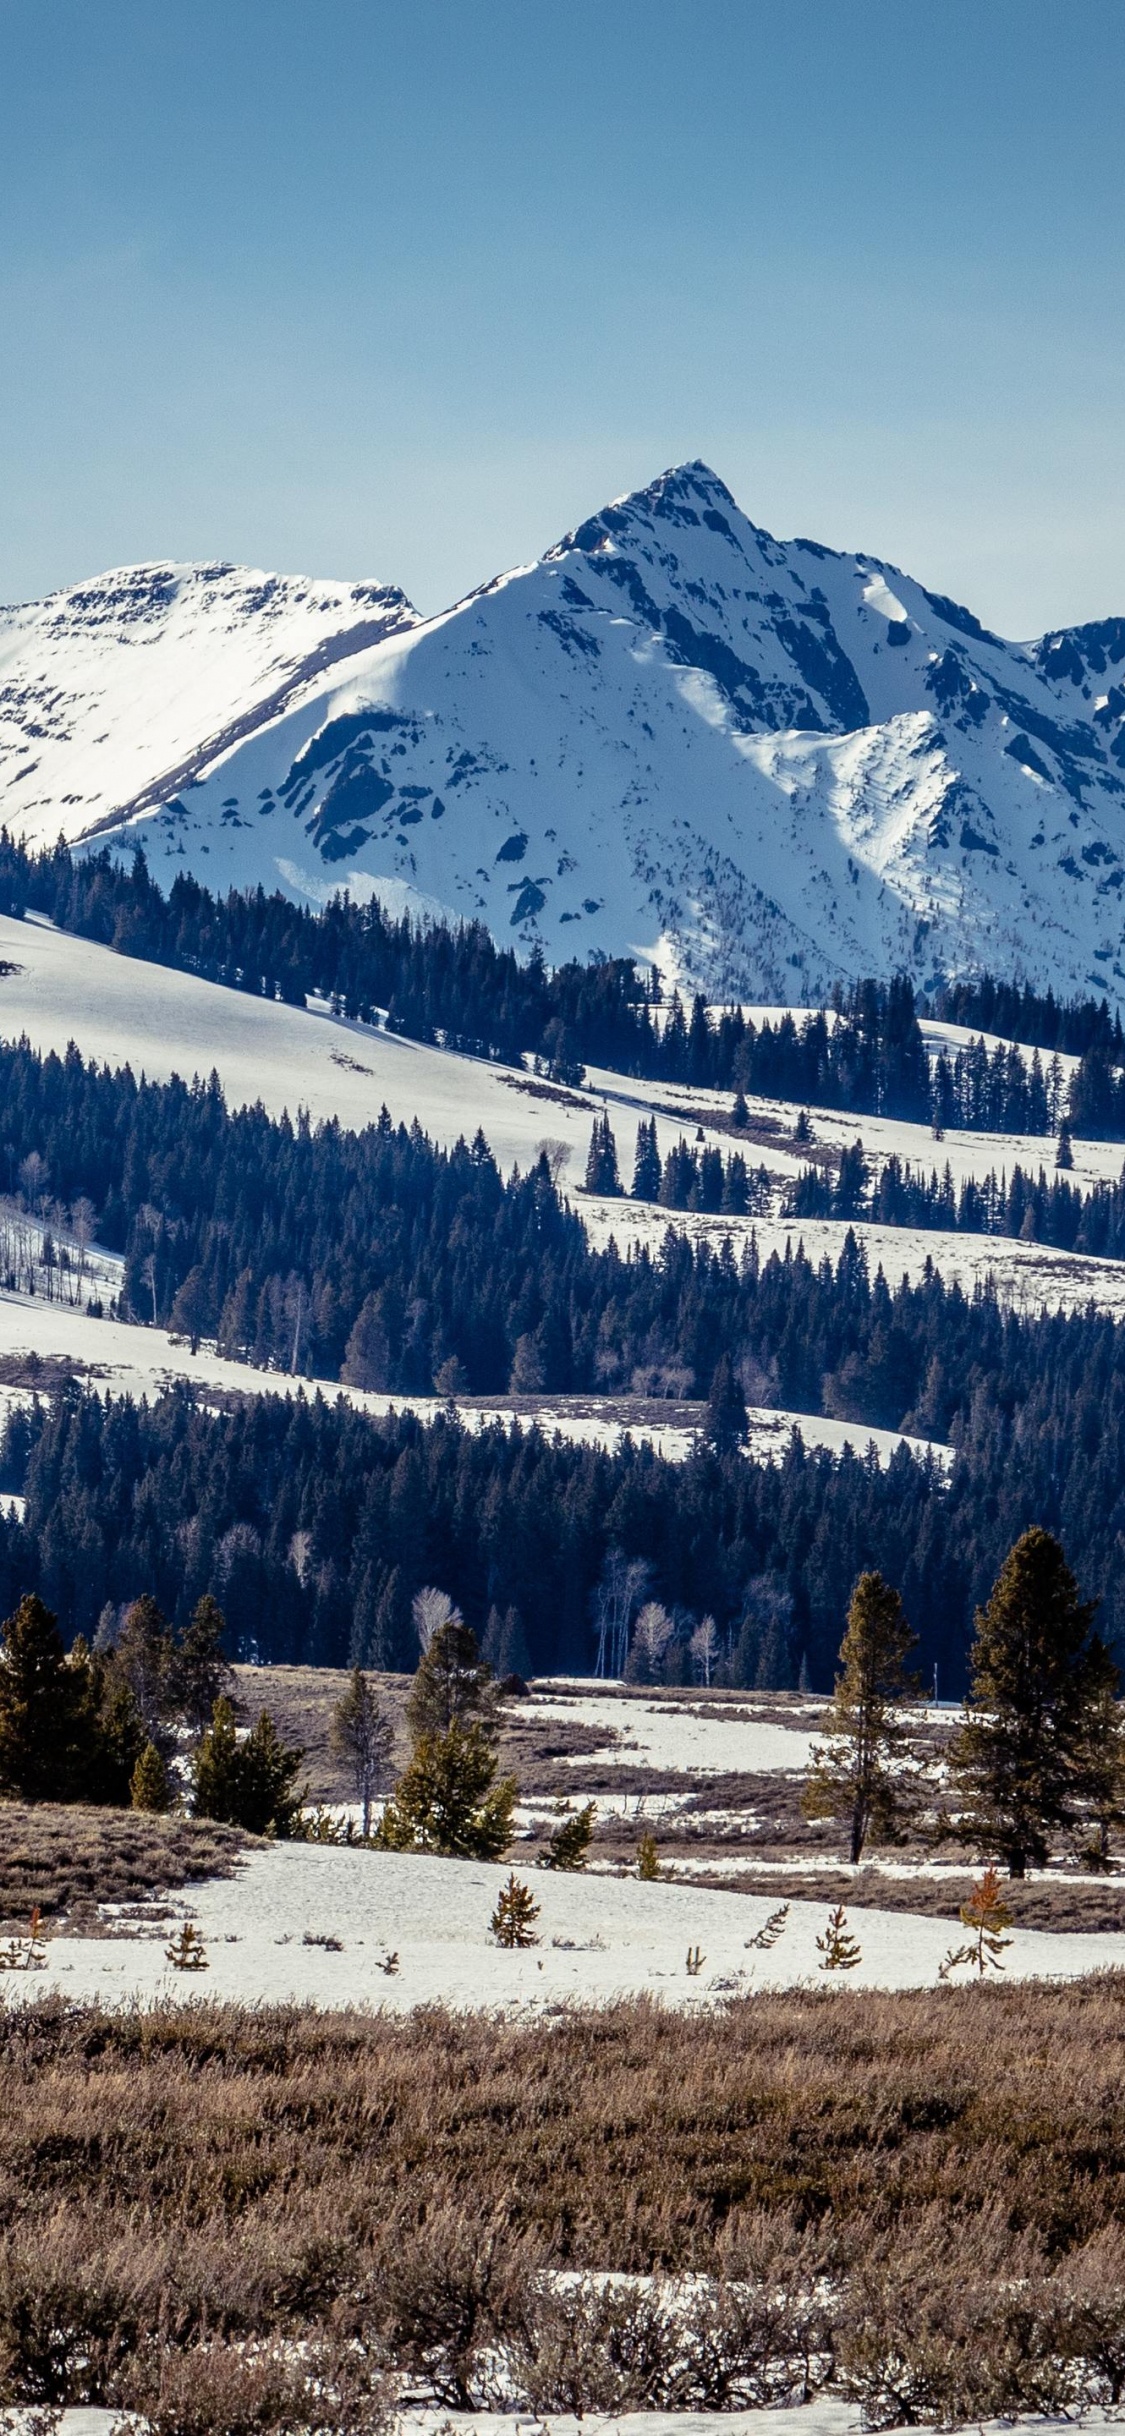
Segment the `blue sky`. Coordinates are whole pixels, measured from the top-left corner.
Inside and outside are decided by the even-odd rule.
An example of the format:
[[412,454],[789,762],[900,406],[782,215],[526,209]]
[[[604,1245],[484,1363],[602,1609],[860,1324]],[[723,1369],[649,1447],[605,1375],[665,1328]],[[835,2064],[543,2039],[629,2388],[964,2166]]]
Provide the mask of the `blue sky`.
[[891,557],[1013,635],[1125,610],[1125,158],[1125,10],[1118,0],[893,0],[401,0],[0,0],[0,598],[22,598],[112,564],[167,554],[400,581],[425,611],[540,549],[605,500],[686,456],[706,456],[757,522]]

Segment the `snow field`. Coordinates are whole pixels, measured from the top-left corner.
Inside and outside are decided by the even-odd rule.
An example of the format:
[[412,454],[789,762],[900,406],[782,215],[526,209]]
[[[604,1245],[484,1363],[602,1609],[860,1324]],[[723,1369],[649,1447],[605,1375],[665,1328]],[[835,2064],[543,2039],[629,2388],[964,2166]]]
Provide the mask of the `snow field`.
[[[560,1693],[549,1688],[534,1692],[528,1706],[532,1715],[554,1717],[607,1733],[606,1746],[568,1761],[576,1767],[615,1764],[705,1776],[785,1770],[804,1773],[816,1735],[738,1713],[735,1704],[692,1709],[686,1701],[660,1701],[602,1694]],[[824,1703],[815,1704],[818,1723]]]
[[[957,1923],[857,1907],[848,1917],[863,1954],[858,1968],[834,1978],[820,1972],[816,1938],[825,1929],[826,1905],[793,1902],[784,1934],[770,1952],[754,1951],[752,1941],[773,1907],[768,1894],[736,1894],[684,1884],[534,1871],[515,1861],[540,1907],[537,1946],[522,1952],[500,1951],[489,1937],[488,1922],[510,1864],[489,1865],[294,1843],[251,1854],[232,1879],[210,1882],[174,1899],[172,1922],[193,1918],[208,1948],[208,1973],[177,1973],[164,1958],[168,1930],[94,1939],[59,1937],[48,1944],[45,1970],[0,1978],[5,2000],[23,2003],[54,1989],[74,2001],[99,2001],[116,2006],[195,1997],[241,2004],[300,2003],[328,2010],[367,2007],[403,2012],[431,2004],[518,2016],[648,1994],[676,2007],[706,2005],[755,1990],[810,1985],[900,1989],[935,1985],[943,1956],[958,1939]],[[1076,1978],[1093,1970],[1125,1967],[1125,1934],[1087,1934],[1017,1931],[1005,1960],[1007,1978]],[[704,1956],[697,1974],[689,1974],[685,1957],[697,1945]],[[398,1954],[398,1969],[388,1976],[385,1958]],[[338,1939],[337,1950],[305,1939]]]

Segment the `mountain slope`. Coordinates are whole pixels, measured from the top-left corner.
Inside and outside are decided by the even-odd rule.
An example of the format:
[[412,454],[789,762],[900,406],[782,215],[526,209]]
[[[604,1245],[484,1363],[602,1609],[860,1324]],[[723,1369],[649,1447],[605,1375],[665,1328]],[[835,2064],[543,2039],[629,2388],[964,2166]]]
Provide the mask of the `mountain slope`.
[[47,841],[84,834],[106,818],[160,803],[345,658],[418,620],[402,592],[390,587],[288,578],[227,566],[163,563],[119,570],[22,608],[0,609],[0,809],[8,827]]
[[[299,692],[207,768],[204,750],[158,812],[134,789],[134,818],[109,833],[143,840],[160,879],[186,864],[217,885],[262,879],[319,898],[338,885],[484,918],[496,934],[560,955],[639,950],[711,992],[791,1000],[818,997],[839,977],[908,968],[920,981],[981,966],[1125,1002],[1121,894],[1125,881],[1125,620],[1081,628],[1023,647],[990,635],[970,613],[874,559],[776,539],[749,523],[715,474],[692,463],[593,517],[534,564],[491,582],[444,616],[417,624],[403,604],[397,628]],[[68,809],[68,827],[90,829],[83,807]],[[55,834],[58,800],[37,829]]]

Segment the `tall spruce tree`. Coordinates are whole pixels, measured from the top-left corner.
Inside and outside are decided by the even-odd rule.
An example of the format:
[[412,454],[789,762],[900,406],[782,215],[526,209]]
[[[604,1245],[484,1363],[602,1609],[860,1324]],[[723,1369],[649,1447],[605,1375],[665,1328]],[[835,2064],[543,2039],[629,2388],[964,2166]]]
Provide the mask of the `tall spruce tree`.
[[1104,1688],[1104,1650],[1091,1629],[1095,1603],[1083,1601],[1057,1538],[1039,1526],[1027,1530],[1008,1553],[985,1609],[978,1611],[971,1655],[971,1686],[963,1722],[950,1748],[950,1774],[962,1804],[961,1833],[980,1850],[1000,1854],[1014,1880],[1047,1860],[1052,1832],[1072,1822],[1080,1807],[1084,1772],[1089,1773],[1094,1714]]
[[720,1454],[729,1452],[746,1442],[749,1432],[749,1422],[745,1397],[740,1380],[734,1370],[729,1354],[723,1353],[713,1374],[702,1431],[703,1440]]
[[442,1736],[454,1725],[475,1720],[486,1734],[492,1730],[495,1710],[492,1669],[482,1658],[475,1635],[456,1613],[453,1619],[437,1627],[423,1652],[407,1702],[406,1719],[413,1741],[425,1734]]
[[67,1660],[55,1617],[34,1594],[25,1596],[3,1625],[0,1658],[0,1792],[31,1802],[47,1801],[64,1802],[78,1797],[83,1787],[93,1727],[88,1669]]
[[913,1686],[905,1663],[915,1643],[897,1592],[876,1571],[861,1574],[853,1593],[840,1654],[840,1666],[822,1745],[814,1746],[812,1771],[802,1794],[802,1807],[807,1818],[839,1817],[848,1823],[850,1863],[857,1865],[869,1836],[884,1842],[896,1832],[903,1801],[902,1759],[908,1754],[901,1708]]
[[662,1171],[657,1139],[656,1119],[642,1119],[638,1124],[634,1173],[630,1197],[643,1201],[657,1201],[660,1194]]
[[213,1596],[205,1593],[198,1602],[174,1653],[173,1671],[176,1697],[188,1724],[201,1731],[212,1717],[217,1699],[230,1693],[234,1675],[224,1649],[225,1617]]

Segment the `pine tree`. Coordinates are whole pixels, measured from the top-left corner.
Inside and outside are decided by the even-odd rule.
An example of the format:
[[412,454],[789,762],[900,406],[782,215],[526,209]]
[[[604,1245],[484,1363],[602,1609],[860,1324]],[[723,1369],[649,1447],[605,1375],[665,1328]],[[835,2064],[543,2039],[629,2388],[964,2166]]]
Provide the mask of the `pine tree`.
[[302,1747],[284,1745],[278,1736],[270,1713],[264,1709],[238,1749],[236,1774],[240,1814],[234,1821],[250,1832],[284,1839],[292,1834],[297,1823],[307,1788],[296,1789],[304,1754]]
[[537,1867],[561,1872],[577,1872],[585,1867],[597,1813],[597,1802],[591,1801],[575,1812],[564,1815],[549,1836],[547,1850],[538,1857]]
[[55,1617],[34,1594],[28,1594],[3,1624],[3,1650],[0,1656],[0,1791],[30,1802],[76,1799],[81,1783],[90,1737],[89,1686],[85,1670],[67,1662]]
[[611,1129],[607,1111],[594,1120],[585,1176],[585,1187],[587,1191],[605,1196],[619,1196],[621,1191],[618,1169],[615,1139]]
[[202,1934],[193,1923],[187,1921],[165,1950],[166,1959],[177,1971],[200,1972],[210,1967]]
[[173,1656],[173,1677],[177,1701],[188,1723],[199,1732],[213,1716],[215,1704],[220,1697],[229,1696],[234,1676],[223,1646],[227,1626],[222,1611],[211,1594],[204,1594],[199,1600]]
[[840,1903],[830,1912],[825,1934],[816,1938],[816,1947],[822,1958],[818,1967],[823,1971],[849,1970],[857,1966],[862,1958],[860,1946],[847,1927],[845,1907]]
[[1060,1124],[1058,1133],[1055,1165],[1057,1170],[1068,1171],[1073,1169],[1074,1161],[1069,1123],[1064,1119]]
[[702,1432],[703,1441],[721,1455],[746,1443],[749,1432],[749,1422],[744,1392],[733,1368],[729,1354],[723,1353],[713,1374]]
[[79,1731],[82,1753],[78,1797],[96,1803],[122,1807],[130,1802],[132,1776],[149,1737],[131,1685],[112,1650],[107,1655],[90,1654],[81,1638],[73,1646],[68,1663],[81,1686]]
[[972,1889],[969,1899],[959,1907],[960,1921],[973,1933],[970,1942],[949,1951],[939,1969],[939,1977],[946,1980],[957,1967],[970,1966],[983,1978],[988,1968],[1002,1969],[1001,1955],[1013,1942],[1002,1933],[1011,1925],[1012,1913],[1002,1898],[999,1874],[995,1864],[990,1864]]
[[1104,1678],[1104,1652],[1091,1631],[1094,1604],[1082,1602],[1058,1540],[1041,1527],[1027,1530],[1007,1556],[986,1607],[978,1612],[971,1656],[971,1687],[963,1722],[948,1752],[951,1775],[964,1806],[960,1829],[965,1840],[1001,1855],[1013,1879],[1047,1860],[1051,1831],[1070,1822],[1080,1804],[1084,1755],[1088,1757],[1091,1722]]
[[650,1830],[645,1830],[639,1841],[637,1851],[637,1875],[640,1880],[650,1882],[658,1880],[660,1876],[658,1853],[655,1838]]
[[175,1705],[174,1650],[170,1626],[153,1596],[145,1593],[128,1606],[108,1662],[126,1681],[148,1738],[161,1746],[170,1746],[166,1723]]
[[787,1900],[773,1911],[753,1937],[745,1941],[747,1948],[770,1951],[784,1933],[788,1920],[790,1905]]
[[171,1793],[165,1763],[156,1745],[149,1740],[135,1765],[130,1782],[131,1807],[136,1811],[157,1814],[167,1813],[171,1807]]
[[534,1902],[529,1887],[512,1872],[500,1891],[495,1909],[490,1920],[490,1930],[498,1945],[507,1949],[527,1949],[539,1942],[533,1925],[539,1916],[540,1907]]
[[216,1702],[212,1724],[199,1745],[194,1764],[194,1813],[237,1825],[254,1834],[288,1837],[296,1824],[303,1797],[294,1787],[305,1753],[281,1744],[268,1711],[263,1710],[250,1733],[239,1742],[232,1704],[223,1696]]
[[454,1724],[475,1720],[486,1734],[495,1730],[495,1709],[492,1670],[482,1658],[475,1635],[454,1609],[450,1621],[437,1626],[424,1649],[407,1701],[406,1718],[412,1738],[445,1735]]
[[880,1841],[891,1840],[897,1829],[903,1802],[902,1760],[908,1755],[901,1720],[902,1703],[915,1686],[906,1672],[906,1657],[915,1644],[898,1595],[877,1573],[864,1573],[853,1593],[824,1743],[813,1747],[813,1768],[802,1794],[802,1810],[808,1818],[839,1817],[849,1824],[849,1861],[857,1865],[870,1833]]
[[498,1860],[511,1842],[518,1787],[511,1776],[496,1782],[497,1761],[479,1721],[466,1725],[456,1721],[445,1734],[423,1733],[416,1740],[412,1758],[384,1811],[376,1840],[385,1850],[423,1850],[450,1857]]
[[633,1199],[641,1201],[655,1201],[659,1199],[661,1180],[661,1164],[657,1142],[656,1120],[642,1120],[638,1124],[635,1164],[631,1193]]
[[350,1766],[354,1790],[362,1808],[362,1835],[366,1839],[370,1836],[372,1803],[383,1787],[393,1742],[393,1728],[382,1711],[375,1685],[358,1666],[353,1671],[349,1685],[332,1714],[332,1744]]

